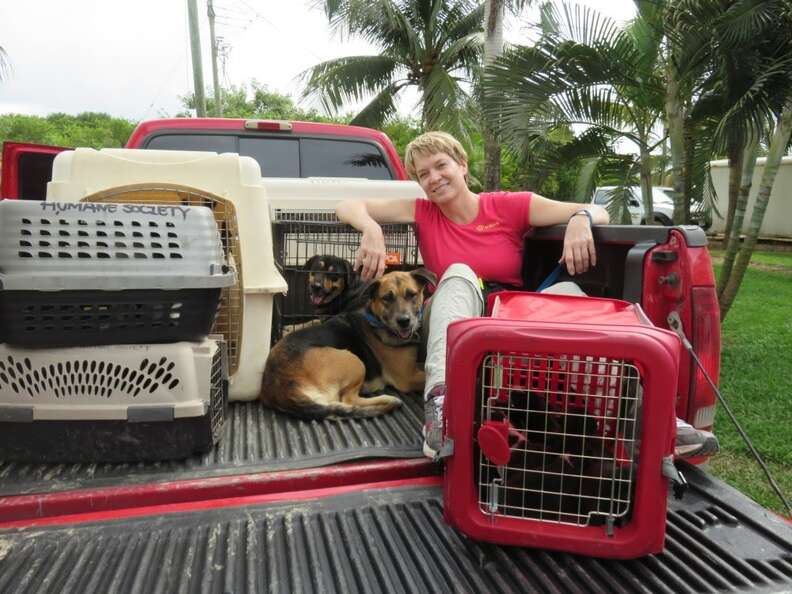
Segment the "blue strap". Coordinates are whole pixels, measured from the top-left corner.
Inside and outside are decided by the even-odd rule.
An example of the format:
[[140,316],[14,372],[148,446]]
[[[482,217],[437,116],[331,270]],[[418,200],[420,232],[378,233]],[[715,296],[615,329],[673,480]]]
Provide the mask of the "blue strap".
[[560,262],[551,272],[545,279],[537,289],[536,292],[541,292],[549,287],[555,283],[563,269],[563,266]]
[[375,316],[374,316],[372,312],[367,308],[364,313],[364,317],[371,327],[376,329],[383,328],[386,326]]

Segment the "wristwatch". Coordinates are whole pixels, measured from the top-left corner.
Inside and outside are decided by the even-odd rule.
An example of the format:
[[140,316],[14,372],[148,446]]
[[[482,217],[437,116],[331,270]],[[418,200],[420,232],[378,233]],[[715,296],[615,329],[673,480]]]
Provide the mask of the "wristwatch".
[[593,226],[593,218],[591,212],[587,209],[580,209],[571,215],[569,219],[570,220],[574,217],[582,214],[588,217],[590,225],[591,226]]

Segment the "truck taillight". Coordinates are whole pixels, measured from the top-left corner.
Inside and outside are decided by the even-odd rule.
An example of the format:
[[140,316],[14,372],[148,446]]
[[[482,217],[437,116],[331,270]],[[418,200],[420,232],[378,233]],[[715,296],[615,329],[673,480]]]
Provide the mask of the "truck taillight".
[[[721,343],[719,307],[714,287],[693,287],[692,292],[692,345],[703,366],[715,384],[719,384],[720,360],[720,347]],[[716,396],[700,369],[695,367],[692,374],[687,419],[697,428],[708,429],[713,425],[715,413]]]
[[271,131],[280,132],[291,132],[293,127],[291,122],[282,120],[245,120],[244,127],[249,130]]

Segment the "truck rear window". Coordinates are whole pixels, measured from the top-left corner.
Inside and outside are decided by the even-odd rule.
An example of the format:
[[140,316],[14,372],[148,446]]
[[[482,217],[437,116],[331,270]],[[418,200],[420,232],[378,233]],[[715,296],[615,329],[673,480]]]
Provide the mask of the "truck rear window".
[[242,136],[218,134],[181,134],[159,134],[149,139],[145,148],[163,150],[191,150],[221,152],[234,152],[254,158],[259,164],[264,177],[352,177],[379,180],[391,180],[393,176],[385,158],[378,146],[372,143],[342,139],[257,136]]

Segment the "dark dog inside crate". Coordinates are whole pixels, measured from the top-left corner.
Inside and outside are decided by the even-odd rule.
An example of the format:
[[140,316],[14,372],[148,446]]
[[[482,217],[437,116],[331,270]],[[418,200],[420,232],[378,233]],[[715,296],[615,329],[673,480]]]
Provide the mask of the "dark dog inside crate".
[[363,307],[366,303],[365,290],[369,283],[363,283],[360,279],[359,274],[353,270],[353,264],[346,259],[327,254],[312,256],[305,264],[307,291],[309,300],[317,316],[331,316]]
[[[316,255],[330,256],[352,262],[360,243],[360,233],[348,225],[340,223],[332,212],[275,211],[273,232],[276,262],[289,286],[288,295],[275,297],[272,336],[273,344],[284,335],[303,326],[330,318],[332,313],[317,312],[311,299],[306,263]],[[398,270],[409,271],[419,268],[419,258],[416,239],[412,227],[404,224],[387,224],[382,226],[387,251],[391,254],[397,254],[397,264],[388,264],[388,271]],[[351,304],[342,306],[341,310],[350,309]]]
[[614,439],[602,436],[602,418],[572,407],[554,405],[537,392],[513,391],[509,395],[508,407],[501,411],[493,411],[492,420],[507,420],[514,429],[510,434],[511,458],[505,466],[482,468],[482,485],[497,479],[497,492],[486,488],[482,498],[496,504],[496,513],[516,517],[582,525],[601,524],[612,511],[612,502],[628,501],[631,493],[629,461],[619,459]]

